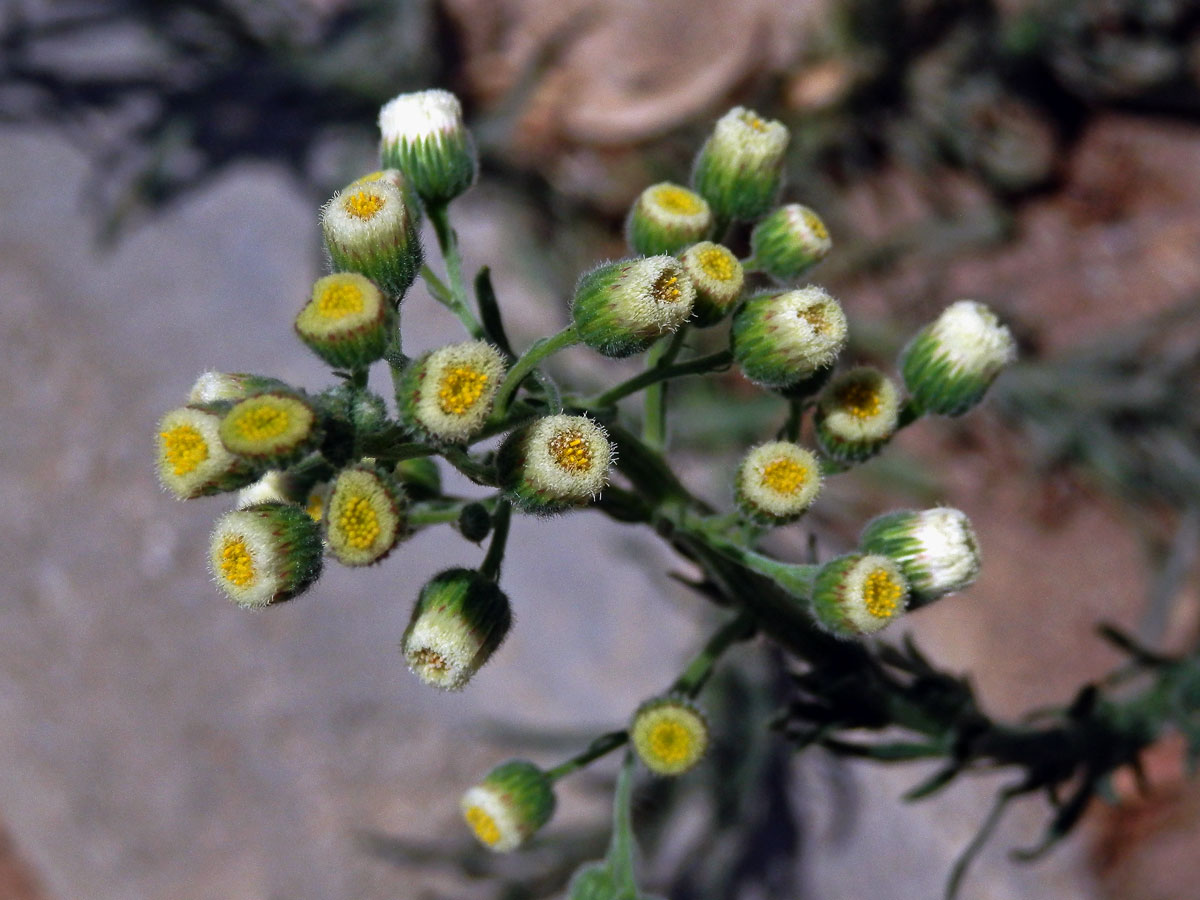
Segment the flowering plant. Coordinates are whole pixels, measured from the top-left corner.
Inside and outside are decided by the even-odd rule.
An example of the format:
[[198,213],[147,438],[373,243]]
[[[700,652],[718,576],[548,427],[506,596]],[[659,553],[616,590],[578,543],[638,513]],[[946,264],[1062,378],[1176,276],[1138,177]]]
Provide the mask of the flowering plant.
[[[996,724],[981,711],[967,682],[934,668],[909,641],[901,649],[873,638],[900,617],[969,586],[980,571],[979,543],[965,514],[949,508],[887,512],[866,524],[855,551],[827,560],[787,561],[761,550],[769,531],[800,521],[820,496],[822,484],[883,451],[897,432],[930,415],[958,416],[972,409],[1016,354],[1013,336],[984,303],[960,300],[915,336],[899,357],[897,379],[872,367],[839,367],[849,334],[840,301],[803,278],[832,248],[829,232],[815,211],[795,203],[778,206],[788,129],[739,106],[722,118],[697,156],[690,187],[661,182],[640,195],[628,217],[629,258],[602,263],[580,277],[569,307],[570,324],[518,354],[511,349],[486,269],[477,276],[472,306],[448,209],[477,177],[474,145],[452,93],[431,91],[399,96],[380,112],[383,166],[336,193],[319,215],[331,266],[294,322],[303,342],[333,368],[338,383],[314,395],[267,376],[209,372],[199,377],[186,404],[164,414],[157,433],[157,465],[162,486],[181,499],[239,490],[237,508],[221,517],[212,533],[210,559],[216,586],[244,608],[265,608],[291,599],[317,583],[327,557],[349,566],[375,565],[418,530],[453,523],[470,541],[490,540],[481,563],[440,572],[421,589],[399,646],[410,670],[432,688],[463,691],[502,644],[514,621],[501,578],[511,515],[552,516],[590,506],[622,522],[648,525],[700,573],[695,588],[729,612],[725,620],[666,691],[649,691],[628,722],[549,768],[524,759],[500,763],[462,796],[463,818],[489,849],[511,852],[533,838],[553,818],[556,782],[619,748],[629,748],[616,793],[613,840],[606,859],[577,871],[568,894],[575,899],[641,897],[632,871],[629,784],[638,761],[657,776],[686,777],[712,742],[700,694],[729,647],[759,636],[784,650],[794,666],[795,696],[776,723],[794,744],[882,760],[941,758],[944,766],[911,796],[925,796],[979,766],[1015,766],[1026,775],[1001,793],[987,829],[1014,795],[1077,785],[1050,822],[1045,846],[1069,830],[1104,777],[1134,759],[1166,720],[1130,717],[1131,702],[1085,695],[1049,727]],[[733,366],[777,399],[782,423],[729,472],[731,504],[720,512],[691,492],[670,463],[667,388],[673,380],[722,373]],[[643,370],[589,398],[563,389],[540,368],[551,354],[579,342],[612,359],[648,353]],[[410,358],[402,345],[403,300],[417,277],[463,324],[466,340]],[[729,323],[727,346],[707,354],[689,352],[689,334]],[[438,465],[449,465],[479,487],[478,497],[452,497],[442,491]],[[444,281],[425,263],[418,225],[428,218],[445,262]],[[368,370],[380,362],[391,372],[392,403],[368,389]],[[1189,670],[1162,665],[1157,689],[1185,690]],[[912,741],[850,739],[850,731],[906,730]],[[952,874],[949,891],[955,891],[977,840]],[[620,401],[641,394],[640,416]]]

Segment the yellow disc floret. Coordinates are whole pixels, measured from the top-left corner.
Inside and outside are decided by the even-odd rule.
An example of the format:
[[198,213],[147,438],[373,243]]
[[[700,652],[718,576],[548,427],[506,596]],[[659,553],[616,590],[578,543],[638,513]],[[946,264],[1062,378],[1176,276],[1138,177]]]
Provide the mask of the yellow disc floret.
[[183,424],[160,433],[167,462],[177,477],[191,473],[209,457],[208,443],[198,429],[191,425]]
[[379,192],[359,190],[352,193],[344,198],[344,208],[347,214],[357,219],[366,221],[371,219],[385,207],[385,198]]
[[481,398],[491,378],[489,373],[468,365],[449,366],[443,373],[437,391],[438,405],[444,414],[460,416],[468,412]]
[[588,471],[593,466],[593,455],[592,450],[580,431],[567,429],[554,433],[547,442],[547,448],[551,457],[558,467],[572,473],[580,473]]
[[735,488],[735,498],[743,512],[764,523],[781,524],[798,518],[814,501],[820,489],[820,468],[816,457],[808,450],[794,443],[779,441],[760,445],[751,449],[743,459],[738,471]]
[[809,478],[810,471],[790,458],[780,458],[767,463],[763,468],[761,478],[761,485],[782,495],[791,496],[803,487]]
[[664,210],[671,213],[681,215],[695,215],[702,212],[705,207],[703,201],[693,192],[676,185],[666,184],[656,188],[653,193],[653,199]]
[[719,245],[714,245],[701,251],[697,257],[697,262],[700,268],[708,278],[722,282],[728,282],[739,274],[736,259],[731,252]]
[[364,305],[364,296],[361,287],[351,281],[341,280],[325,285],[317,300],[317,309],[320,315],[328,319],[338,320],[363,311]]
[[237,587],[247,587],[254,583],[256,576],[253,559],[244,539],[240,537],[231,537],[226,540],[220,552],[220,572],[224,578]]
[[699,710],[689,700],[671,696],[650,701],[642,705],[634,715],[630,728],[630,735],[636,753],[651,771],[661,775],[678,775],[690,769],[703,757],[708,745],[708,728]]
[[882,407],[882,397],[876,385],[864,380],[849,381],[839,386],[835,396],[835,402],[837,406],[855,419],[864,420],[877,415]]
[[249,397],[234,404],[220,424],[220,439],[227,449],[235,453],[257,458],[287,458],[297,455],[316,438],[315,430],[316,418],[313,409],[298,395],[272,392]]
[[905,594],[906,586],[895,578],[887,570],[880,568],[869,573],[864,579],[862,589],[863,602],[868,613],[878,619],[890,620],[895,614]]
[[493,847],[501,840],[501,832],[493,817],[479,806],[471,806],[464,812],[464,817],[478,839],[489,847]]
[[365,463],[341,471],[332,483],[323,519],[329,550],[343,564],[352,566],[367,565],[382,559],[397,543],[403,530],[404,498],[401,488],[382,472]]
[[661,303],[677,303],[684,295],[683,287],[680,282],[680,272],[668,270],[660,275],[653,285],[652,292],[655,299]]

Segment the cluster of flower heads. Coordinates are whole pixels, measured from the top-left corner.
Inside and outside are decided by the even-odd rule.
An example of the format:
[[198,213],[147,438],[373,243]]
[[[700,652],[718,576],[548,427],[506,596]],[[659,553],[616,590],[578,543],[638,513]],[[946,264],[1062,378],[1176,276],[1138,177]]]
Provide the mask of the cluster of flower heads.
[[[410,359],[400,352],[400,305],[423,267],[419,230],[423,217],[444,217],[447,204],[471,186],[478,172],[474,146],[456,98],[443,90],[397,96],[380,111],[382,168],[351,183],[325,203],[319,219],[332,272],[316,281],[293,326],[301,341],[342,376],[342,383],[314,394],[266,376],[209,372],[197,379],[186,404],[163,415],[157,433],[157,465],[163,487],[182,500],[238,490],[236,508],[218,519],[209,545],[212,578],[229,599],[246,608],[266,607],[295,597],[318,580],[326,556],[351,567],[377,563],[423,524],[415,513],[421,502],[442,499],[434,455],[461,460],[474,442],[503,433],[498,449],[481,460],[499,494],[491,502],[541,516],[588,504],[606,487],[616,451],[597,417],[526,403],[521,416],[510,416],[510,401],[534,364],[479,338],[437,348]],[[875,456],[904,424],[924,414],[960,415],[975,405],[1015,352],[1012,336],[983,303],[960,300],[917,334],[900,355],[900,382],[869,366],[835,370],[847,342],[847,319],[839,302],[821,287],[800,281],[831,249],[830,233],[817,212],[796,203],[778,205],[788,138],[787,128],[739,106],[722,117],[697,155],[689,187],[664,181],[645,189],[632,206],[625,229],[632,257],[600,264],[579,278],[559,346],[579,341],[613,359],[640,353],[683,327],[709,328],[729,319],[729,353],[747,379],[793,400],[812,398],[815,448],[780,439],[757,445],[744,456],[733,480],[735,505],[744,522],[767,528],[798,520],[819,496],[823,475]],[[940,508],[885,514],[867,525],[854,552],[829,561],[804,578],[806,608],[819,626],[847,639],[877,632],[903,612],[970,585],[980,568],[977,543],[968,519],[958,510]],[[509,600],[498,584],[498,564],[453,569],[435,575],[421,590],[400,644],[409,667],[429,685],[461,690],[501,644],[512,622]],[[516,759],[499,766],[462,798],[465,819],[483,844],[497,851],[514,850],[553,815],[555,772]],[[625,732],[638,757],[657,775],[679,775],[699,763],[709,743],[708,724],[688,691],[654,697],[638,707]],[[392,368],[396,411],[366,387],[368,367],[382,360]],[[491,531],[491,512],[477,503],[462,510],[458,527],[474,541]],[[747,258],[720,242],[736,222],[749,224]]]

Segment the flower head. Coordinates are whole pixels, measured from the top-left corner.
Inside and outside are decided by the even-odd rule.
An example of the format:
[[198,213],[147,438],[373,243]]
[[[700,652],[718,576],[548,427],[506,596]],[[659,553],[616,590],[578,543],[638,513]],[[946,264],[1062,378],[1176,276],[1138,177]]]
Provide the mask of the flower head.
[[906,386],[914,404],[920,411],[952,416],[960,415],[976,405],[997,375],[1016,359],[1016,344],[1011,333],[984,304],[969,300],[961,300],[952,304],[932,323],[920,331],[903,351],[900,364]]
[[349,566],[369,565],[382,559],[393,549],[404,533],[406,500],[403,490],[393,478],[373,466],[363,463],[342,470],[332,481],[322,514],[325,537],[331,553],[342,563]]
[[510,434],[501,446],[497,459],[501,482],[512,500],[528,512],[548,514],[587,502],[595,497],[607,485],[609,469],[614,457],[612,446],[603,427],[587,417],[560,414],[543,418]]
[[427,684],[449,691],[460,691],[505,639],[511,624],[511,612],[508,598],[495,583],[474,570],[458,568],[442,572],[424,584],[401,642],[401,648],[411,670]]
[[380,290],[367,278],[355,272],[342,272],[322,277],[314,284],[310,300],[297,316],[294,327],[301,340],[326,362],[332,366],[348,369],[365,367],[383,356],[392,332],[392,309]]
[[707,237],[713,225],[712,213],[703,197],[687,188],[668,182],[663,182],[645,189],[639,196],[632,207],[626,222],[626,236],[630,247],[637,255],[650,256],[675,253],[690,244]]
[[542,770],[532,763],[524,760],[511,760],[495,768],[479,783],[466,791],[461,802],[464,818],[479,841],[494,852],[509,852],[516,849],[552,818],[556,803],[552,782]]
[[979,572],[981,564],[978,540],[967,516],[958,509],[939,507],[922,511],[902,510],[879,516],[866,525],[860,537],[859,546],[865,552],[888,556],[899,565],[910,585],[914,606],[925,605],[941,597],[964,589],[973,583]]
[[909,585],[896,561],[882,555],[853,553],[832,560],[819,568],[814,581],[812,606],[817,622],[828,631],[840,637],[853,637],[877,632],[902,614],[908,601]]
[[847,341],[847,321],[839,303],[820,287],[809,286],[801,289],[777,293],[760,294],[750,298],[735,312],[731,334],[733,355],[748,378],[767,387],[785,388],[803,381],[834,362]]
[[630,737],[636,753],[649,769],[658,775],[678,775],[694,767],[704,755],[708,747],[709,733],[706,721],[696,706],[684,697],[666,696],[651,700],[641,705],[635,713],[630,726]]
[[603,264],[584,274],[576,287],[571,311],[574,324],[582,341],[605,356],[623,358],[645,350],[661,336],[676,331],[691,315],[695,297],[695,288],[678,260],[669,256],[655,256]]
[[781,123],[763,118],[751,110],[736,106],[718,120],[713,132],[697,155],[692,176],[692,187],[708,201],[715,217],[726,220],[752,220],[766,213],[774,203],[782,185],[784,157],[789,139],[788,129]]
[[685,271],[695,287],[693,324],[699,327],[708,327],[724,319],[734,308],[742,295],[744,283],[744,271],[741,263],[731,251],[722,245],[706,241],[701,241],[690,246],[679,256]]
[[820,466],[815,456],[805,448],[790,442],[777,441],[758,445],[748,452],[739,466],[735,484],[735,500],[744,513],[758,521],[770,524],[782,524],[799,518],[815,500],[821,486]]
[[488,342],[475,340],[449,345],[423,355],[408,366],[397,389],[397,405],[401,419],[408,425],[433,439],[453,443],[463,443],[481,430],[492,408],[492,404],[506,369],[504,354]]
[[822,452],[842,462],[858,462],[873,456],[890,440],[899,423],[900,395],[895,384],[881,372],[871,367],[858,367],[843,373],[834,378],[823,392],[818,403],[816,419],[816,433]]
[[254,481],[261,469],[245,458],[237,456],[226,450],[219,437],[220,413],[193,405],[169,411],[160,421],[156,434],[156,458],[158,475],[161,485],[179,499],[188,499],[237,489]]
[[229,451],[277,467],[282,467],[296,460],[315,445],[320,435],[315,411],[308,401],[299,395],[291,392],[274,391],[255,395],[236,402],[222,418],[219,428],[220,440]]
[[293,598],[304,591],[319,577],[322,567],[320,529],[304,510],[292,504],[264,503],[227,513],[218,520],[211,536],[209,560],[213,578],[219,588],[238,605],[247,608],[261,608]]
[[405,201],[401,190],[387,180],[381,180],[357,183],[334,195],[321,210],[321,222],[329,257],[337,272],[356,272],[366,277],[387,293],[392,303],[399,303],[415,278],[422,261],[422,251],[416,230],[416,217]]
[[474,144],[463,122],[461,105],[457,97],[448,91],[435,89],[398,95],[380,110],[381,156],[384,167],[399,169],[407,176],[422,199],[431,204],[444,204],[466,191],[474,182],[478,166]]
[[813,210],[799,204],[787,204],[775,210],[757,223],[751,234],[752,253],[757,267],[780,281],[791,282],[798,278],[822,260],[832,248],[832,242],[825,224]]
[[213,371],[207,371],[198,376],[190,390],[188,402],[194,405],[206,405],[228,401],[233,402],[259,392],[286,389],[287,385],[278,379],[246,373],[228,373]]

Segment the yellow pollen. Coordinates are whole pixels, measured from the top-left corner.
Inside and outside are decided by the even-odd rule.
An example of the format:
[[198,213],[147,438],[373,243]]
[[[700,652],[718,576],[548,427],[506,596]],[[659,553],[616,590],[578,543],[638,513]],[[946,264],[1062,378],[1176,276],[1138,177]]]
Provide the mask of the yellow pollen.
[[164,444],[164,451],[167,461],[176,476],[188,475],[209,457],[208,446],[201,433],[195,428],[189,425],[181,425],[159,434]]
[[363,293],[360,287],[352,283],[343,282],[328,285],[322,292],[317,304],[320,314],[326,318],[336,320],[362,311],[364,307],[364,300]]
[[659,276],[652,289],[652,294],[657,301],[664,303],[671,303],[676,302],[682,297],[682,291],[678,284],[679,280],[678,276],[669,272],[666,272]]
[[825,315],[825,311],[823,307],[819,305],[812,305],[799,310],[797,312],[798,317],[808,323],[816,334],[821,334],[828,332],[830,327]]
[[226,580],[238,587],[245,587],[253,583],[256,577],[252,557],[244,540],[239,537],[234,538],[227,538],[222,549],[220,566],[222,574]]
[[825,241],[829,236],[826,227],[821,219],[814,213],[810,210],[805,209],[802,215],[805,223],[819,241]]
[[746,112],[742,117],[742,121],[748,126],[754,130],[759,132],[763,132],[767,130],[767,123],[761,118],[750,112]]
[[501,833],[493,818],[488,813],[478,806],[471,806],[465,813],[465,819],[481,842],[489,846],[494,846],[501,839]]
[[277,437],[285,432],[290,424],[290,417],[287,411],[273,406],[260,405],[243,410],[235,421],[235,426],[244,438],[250,441],[268,440]]
[[363,550],[371,547],[381,532],[376,511],[365,496],[353,497],[342,504],[337,519],[337,525],[347,544],[356,549]]
[[731,280],[735,274],[735,258],[727,251],[718,247],[711,247],[697,254],[697,263],[706,276],[714,280],[724,282]]
[[670,765],[679,763],[691,757],[691,734],[684,726],[677,722],[665,721],[653,726],[648,738],[649,748],[662,763]]
[[890,619],[895,614],[904,591],[902,586],[885,570],[877,569],[865,578],[862,589],[863,602],[869,614],[879,619]]
[[761,485],[779,494],[787,496],[793,495],[803,487],[809,480],[809,473],[806,468],[790,458],[780,458],[770,462],[763,467],[761,478]]
[[482,395],[489,381],[489,375],[467,366],[450,367],[441,378],[437,394],[438,404],[443,413],[450,415],[464,415],[474,407]]
[[882,399],[878,390],[872,385],[863,381],[854,381],[839,387],[836,394],[836,402],[838,407],[853,417],[859,420],[866,420],[878,415],[882,404]]
[[664,186],[654,192],[653,198],[662,209],[669,213],[680,215],[696,215],[704,209],[700,200],[692,191],[676,186]]
[[448,670],[449,664],[443,655],[429,648],[421,648],[413,653],[413,665],[426,669],[431,669],[438,673],[442,673]]
[[593,464],[593,452],[579,431],[568,430],[556,433],[548,442],[548,449],[556,464],[561,468],[573,473],[585,472],[591,469]]
[[323,516],[324,508],[324,504],[322,498],[319,494],[314,493],[309,498],[307,502],[306,509],[307,514],[315,521],[320,522]]
[[344,208],[348,215],[363,220],[368,220],[374,217],[385,205],[384,198],[376,194],[366,191],[357,191],[345,199]]

